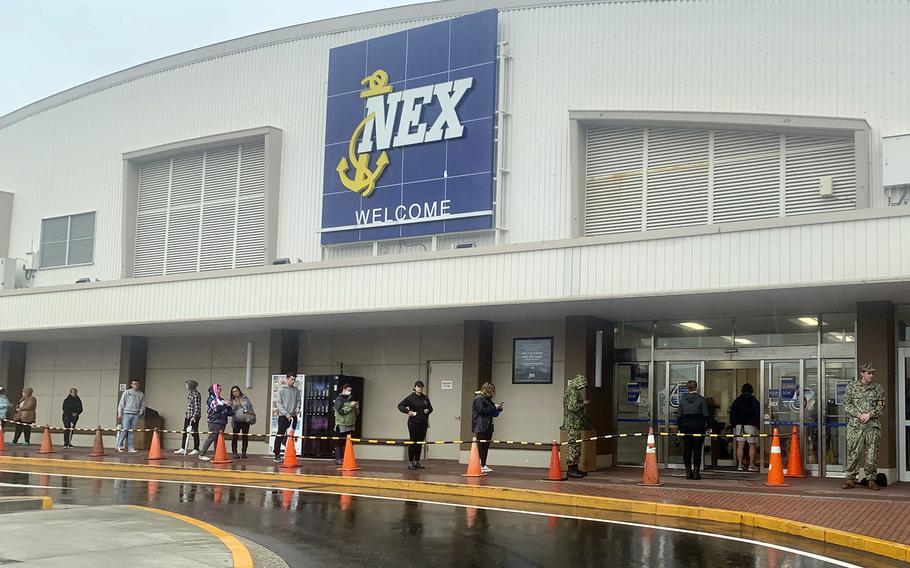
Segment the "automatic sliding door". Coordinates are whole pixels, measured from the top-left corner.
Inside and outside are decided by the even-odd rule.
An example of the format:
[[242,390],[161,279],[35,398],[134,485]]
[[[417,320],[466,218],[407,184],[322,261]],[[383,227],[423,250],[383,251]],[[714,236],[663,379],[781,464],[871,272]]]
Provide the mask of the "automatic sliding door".
[[[787,456],[789,451],[790,439],[789,435],[793,426],[802,426],[802,361],[765,361],[763,365],[763,403],[765,432],[771,434],[775,428],[779,429],[782,455]],[[763,450],[762,462],[767,469],[770,455],[771,438],[764,438],[761,446]]]
[[[663,369],[660,394],[658,403],[660,427],[661,431],[675,433],[677,429],[677,413],[681,395],[687,392],[686,383],[690,380],[694,380],[699,384],[699,388],[703,390],[703,362],[668,362],[657,364]],[[683,463],[682,454],[682,439],[671,434],[666,439],[666,443],[659,444],[663,449],[661,456],[668,467],[681,468]]]
[[[616,363],[615,368],[615,387],[614,398],[616,402],[617,432],[621,434],[627,433],[646,432],[651,420],[649,388],[649,363]],[[617,439],[617,463],[640,465],[642,461],[642,437],[627,437]]]
[[824,389],[825,394],[822,423],[823,427],[825,471],[827,476],[832,473],[841,474],[845,471],[846,461],[846,438],[847,420],[844,402],[844,394],[847,387],[856,375],[855,363],[851,360],[843,360],[839,361],[825,360],[823,363],[825,384]]

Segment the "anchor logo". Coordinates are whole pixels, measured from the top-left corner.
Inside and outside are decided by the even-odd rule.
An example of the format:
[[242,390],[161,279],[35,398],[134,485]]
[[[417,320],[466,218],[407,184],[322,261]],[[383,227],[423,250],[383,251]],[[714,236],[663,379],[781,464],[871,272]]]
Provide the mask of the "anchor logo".
[[[375,118],[375,113],[370,113],[356,126],[349,143],[349,158],[341,158],[336,169],[340,180],[346,188],[356,193],[361,193],[363,197],[369,197],[375,189],[378,180],[390,162],[386,150],[382,151],[376,161],[374,168],[370,169],[370,152],[357,154],[355,147],[366,125]],[[382,70],[378,70],[362,80],[361,84],[367,87],[360,95],[361,98],[367,98],[392,92],[393,88],[388,82],[388,74]],[[347,173],[352,166],[354,170],[354,175],[352,179]]]

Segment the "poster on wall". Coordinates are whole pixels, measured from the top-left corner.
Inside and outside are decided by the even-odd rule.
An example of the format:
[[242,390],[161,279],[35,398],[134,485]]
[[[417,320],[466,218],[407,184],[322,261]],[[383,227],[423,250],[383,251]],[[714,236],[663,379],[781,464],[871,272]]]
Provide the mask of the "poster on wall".
[[780,378],[780,396],[783,402],[792,402],[797,400],[798,382],[796,376],[785,376]]
[[640,384],[635,382],[631,382],[626,384],[627,403],[632,404],[638,404],[640,400],[641,394],[642,389]]
[[537,337],[535,338],[514,338],[513,343],[513,367],[512,380],[513,384],[552,384],[553,354],[553,337]]
[[[272,375],[270,385],[270,397],[269,430],[268,446],[266,450],[269,455],[274,447],[274,443],[278,430],[278,412],[277,403],[278,391],[286,376],[282,374],[280,375]],[[299,440],[299,436],[301,436],[303,431],[303,398],[301,394],[298,409],[298,418],[296,426],[294,430],[298,439],[295,444],[295,448],[297,452],[298,456],[302,455],[303,445]],[[304,375],[297,375],[297,388],[299,389],[304,380]]]
[[844,405],[845,392],[850,382],[842,381],[838,381],[835,385],[835,403],[838,405]]

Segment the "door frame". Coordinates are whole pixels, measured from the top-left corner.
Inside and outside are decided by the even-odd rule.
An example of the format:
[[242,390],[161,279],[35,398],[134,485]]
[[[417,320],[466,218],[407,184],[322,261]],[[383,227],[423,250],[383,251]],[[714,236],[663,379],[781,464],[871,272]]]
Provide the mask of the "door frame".
[[[655,365],[664,365],[663,387],[666,393],[665,403],[666,407],[666,431],[670,432],[670,421],[672,417],[672,413],[670,400],[672,395],[671,391],[670,374],[670,366],[682,364],[693,365],[698,365],[698,371],[696,380],[699,388],[699,394],[704,394],[704,377],[706,361],[702,359],[692,359],[690,360],[676,360],[656,361],[652,367]],[[670,463],[670,456],[669,445],[673,435],[667,435],[667,443],[661,445],[664,447],[661,461],[662,466],[669,469],[684,469],[683,463]],[[660,403],[660,396],[652,397],[652,415],[656,416],[659,430],[661,420]],[[655,379],[653,388],[656,389],[658,386]]]
[[[463,366],[463,360],[427,360],[425,369],[426,383],[425,391],[428,397],[433,394],[432,383],[432,364],[457,364]],[[442,448],[446,446],[436,446],[435,448],[430,444],[425,444],[421,453],[426,460],[435,459],[453,459],[457,461],[459,458],[460,451],[456,451],[455,458],[448,457],[432,456],[433,451]],[[462,386],[459,382],[458,397],[460,409],[463,395],[461,388]],[[460,425],[454,439],[460,439]],[[456,418],[460,424],[464,417],[460,415]],[[427,438],[430,438],[430,431],[428,431]]]
[[907,432],[907,428],[910,427],[910,419],[908,419],[907,396],[907,378],[910,371],[907,367],[907,361],[910,356],[910,346],[901,346],[897,348],[898,370],[898,404],[894,405],[898,412],[896,423],[898,427],[898,462],[897,466],[899,480],[905,482],[910,481],[910,468],[908,464]]

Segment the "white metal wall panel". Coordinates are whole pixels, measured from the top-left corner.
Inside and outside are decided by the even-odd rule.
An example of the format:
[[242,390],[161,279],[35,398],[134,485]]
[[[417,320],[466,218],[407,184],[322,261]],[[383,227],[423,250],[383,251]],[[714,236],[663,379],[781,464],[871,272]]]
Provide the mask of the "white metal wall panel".
[[[806,136],[786,136],[786,172],[785,207],[786,215],[794,215],[853,209],[856,201],[855,184],[854,139],[840,139]],[[833,195],[829,197],[819,197],[819,180],[820,176],[833,176]]]
[[595,235],[638,231],[642,230],[644,130],[639,128],[589,128],[587,134],[585,193],[585,235]]
[[714,131],[713,202],[713,222],[720,223],[777,217],[780,211],[780,135],[767,133],[731,131]]
[[[500,15],[500,40],[508,42],[511,56],[506,97],[508,145],[503,149],[507,174],[503,220],[506,242],[532,242],[568,237],[570,225],[568,110],[629,110],[742,112],[866,118],[871,126],[871,197],[874,208],[887,206],[881,187],[880,136],[910,132],[910,64],[910,42],[904,41],[910,6],[905,0],[849,0],[774,2],[695,0],[686,2],[605,2],[503,10]],[[303,38],[241,51],[133,79],[52,108],[0,128],[0,188],[16,192],[16,213],[12,222],[10,254],[21,257],[39,240],[40,218],[97,210],[97,242],[106,244],[93,265],[39,272],[37,286],[70,283],[82,275],[112,281],[121,273],[122,152],[269,124],[284,131],[277,255],[311,261],[321,259],[317,228],[320,222],[327,57],[329,48],[423,24],[424,20]],[[463,4],[466,11],[488,4]]]

